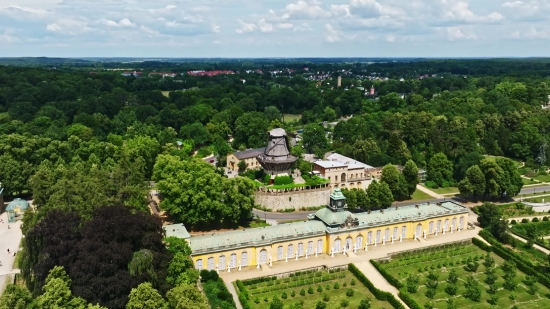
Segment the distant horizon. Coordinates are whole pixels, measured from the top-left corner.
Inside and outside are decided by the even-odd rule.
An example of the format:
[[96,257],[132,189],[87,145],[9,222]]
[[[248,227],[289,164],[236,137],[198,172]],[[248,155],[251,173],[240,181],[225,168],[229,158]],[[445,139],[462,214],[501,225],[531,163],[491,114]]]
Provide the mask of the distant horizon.
[[0,56],[0,59],[69,59],[79,59],[83,60],[92,59],[111,59],[162,60],[168,59],[166,60],[193,59],[197,60],[208,59],[223,59],[227,60],[240,59],[316,59],[360,59],[369,60],[392,59],[432,59],[448,60],[488,59],[550,59],[550,56],[478,56],[450,57],[440,56],[412,56],[378,57],[350,56],[332,57],[298,56],[294,57],[290,56],[286,57],[275,56],[269,57],[193,57],[148,57],[131,56],[69,56]]

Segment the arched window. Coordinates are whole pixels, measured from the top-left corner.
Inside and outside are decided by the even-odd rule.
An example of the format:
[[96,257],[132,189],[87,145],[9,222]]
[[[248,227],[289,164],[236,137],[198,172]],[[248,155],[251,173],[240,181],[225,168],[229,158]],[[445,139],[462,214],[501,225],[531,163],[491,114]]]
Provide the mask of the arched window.
[[436,230],[438,233],[441,232],[441,220],[438,220],[437,223],[437,230]]
[[323,240],[321,239],[320,238],[317,242],[317,253],[319,254],[323,252]]
[[448,231],[449,227],[449,219],[446,219],[444,225],[444,230],[445,232]]
[[230,265],[228,265],[232,268],[236,268],[237,264],[237,257],[236,253],[232,253],[234,254],[231,254],[230,259]]
[[248,252],[244,251],[246,252],[242,252],[241,257],[241,266],[243,267],[248,266]]
[[341,248],[341,240],[339,238],[334,241],[334,252],[340,252]]
[[267,251],[266,249],[262,249],[260,252],[259,261],[260,264],[265,264],[267,261]]
[[390,230],[391,229],[387,228],[385,230],[384,240],[387,241],[391,240],[390,239]]
[[346,175],[347,174],[343,173],[341,175],[341,182],[345,182],[346,180]]
[[362,235],[358,235],[356,238],[356,247],[357,249],[361,249],[362,247],[363,241],[363,237]]
[[220,270],[222,270],[226,268],[226,260],[225,255],[221,255],[219,258],[219,265],[218,265]]
[[368,245],[372,244],[372,231],[370,231],[368,232],[367,243]]
[[346,237],[346,251],[348,251],[352,249],[353,249],[352,241],[352,237],[348,237],[347,239]]
[[303,256],[304,254],[304,246],[302,242],[301,241],[298,245],[298,256]]
[[433,234],[434,232],[434,223],[432,220],[429,224],[429,234]]
[[402,226],[402,227],[401,231],[402,229],[401,235],[402,239],[406,239],[407,235],[407,226]]
[[292,258],[294,255],[294,253],[293,244],[289,244],[287,248],[287,256],[288,258]]
[[213,257],[209,257],[208,260],[208,270],[214,270],[214,259]]
[[464,228],[464,217],[462,217],[464,216],[460,217],[459,224],[459,228],[462,229]]
[[313,254],[313,241],[309,241],[307,245],[307,254],[309,255]]
[[377,230],[376,235],[376,243],[380,243],[381,241],[381,230]]
[[422,236],[422,225],[420,224],[418,224],[416,228],[416,233],[415,233],[417,238],[423,237]]
[[283,254],[283,246],[279,246],[277,250],[277,259],[280,260],[284,259]]
[[457,222],[456,218],[453,218],[452,221],[452,229],[453,231],[456,230],[456,220]]
[[393,232],[393,240],[397,240],[398,238],[398,227],[394,227]]
[[203,262],[202,259],[198,259],[197,261],[196,259],[196,263],[195,265],[197,270],[202,270],[203,264],[202,266]]

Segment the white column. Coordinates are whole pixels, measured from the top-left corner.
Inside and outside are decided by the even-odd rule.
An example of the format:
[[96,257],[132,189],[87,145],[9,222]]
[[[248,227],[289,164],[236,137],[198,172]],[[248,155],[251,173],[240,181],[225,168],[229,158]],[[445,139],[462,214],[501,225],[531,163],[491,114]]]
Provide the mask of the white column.
[[308,253],[306,249],[305,258],[306,259],[308,259]]
[[296,252],[296,260],[298,260],[298,252]]
[[216,273],[218,273],[219,275],[218,264],[216,264],[216,265],[216,269],[215,267]]
[[386,241],[385,237],[384,236],[383,243],[384,246]]
[[239,271],[242,270],[241,264],[239,261],[239,265],[238,269]]
[[454,230],[451,226],[451,233],[453,233],[453,229]]
[[356,253],[357,249],[357,244],[355,244],[354,247],[354,253]]
[[230,265],[228,265],[227,271],[229,274],[230,270]]
[[316,247],[315,252],[315,257],[319,256],[318,255],[318,252]]
[[402,242],[402,235],[400,235],[400,242]]
[[259,258],[257,258],[257,268],[260,268],[260,265]]
[[334,248],[331,248],[331,257],[334,257]]
[[270,255],[269,260],[269,266],[272,267],[272,258]]
[[368,242],[365,246],[365,251],[368,251]]
[[414,236],[414,240],[417,240],[417,233],[415,232]]
[[428,238],[427,237],[427,233],[428,232],[424,231],[424,239]]
[[446,228],[444,228],[443,233],[444,236],[446,232]]
[[377,241],[375,238],[374,243],[374,247],[378,246],[377,245]]
[[435,236],[438,236],[438,230],[436,228]]
[[285,262],[288,262],[288,252],[285,256]]

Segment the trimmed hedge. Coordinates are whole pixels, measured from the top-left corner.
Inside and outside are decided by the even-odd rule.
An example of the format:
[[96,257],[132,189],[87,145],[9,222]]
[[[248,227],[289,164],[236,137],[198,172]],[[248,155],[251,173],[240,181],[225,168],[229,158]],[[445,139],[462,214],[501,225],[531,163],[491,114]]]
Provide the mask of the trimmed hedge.
[[405,307],[396,299],[394,295],[388,292],[382,291],[375,287],[371,281],[353,264],[351,262],[348,266],[348,270],[366,287],[370,290],[370,291],[378,300],[387,301],[396,309],[405,309]]
[[386,270],[382,268],[378,262],[373,260],[370,260],[371,263],[387,281],[392,285],[398,289],[400,289],[406,286],[397,279],[390,275]]
[[236,281],[236,285],[238,289],[238,297],[239,301],[244,309],[250,309],[251,307],[248,302],[249,298],[249,295],[247,290],[245,286],[242,281],[238,280]]
[[410,309],[424,309],[424,307],[418,304],[405,289],[401,289],[398,294],[404,303],[405,302]]
[[291,176],[276,176],[274,179],[274,185],[283,185],[292,184],[293,182],[293,180]]
[[[479,235],[492,245],[493,252],[498,255],[505,260],[510,260],[514,262],[519,270],[529,275],[535,276],[538,278],[538,282],[544,285],[545,287],[550,288],[550,278],[544,274],[536,270],[534,265],[530,261],[525,259],[517,254],[506,248],[499,242],[494,237],[491,233],[485,230],[481,230]],[[479,248],[483,249],[482,247]]]

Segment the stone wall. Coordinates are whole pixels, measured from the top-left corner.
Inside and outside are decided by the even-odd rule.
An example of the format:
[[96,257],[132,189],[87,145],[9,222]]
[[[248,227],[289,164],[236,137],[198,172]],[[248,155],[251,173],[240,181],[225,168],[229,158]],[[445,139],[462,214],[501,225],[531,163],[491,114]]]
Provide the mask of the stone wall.
[[261,188],[255,193],[255,198],[256,204],[274,211],[288,209],[292,208],[296,210],[299,210],[304,207],[320,206],[329,204],[330,195],[331,191],[329,186],[325,186],[321,188],[309,189],[302,189],[280,190]]

